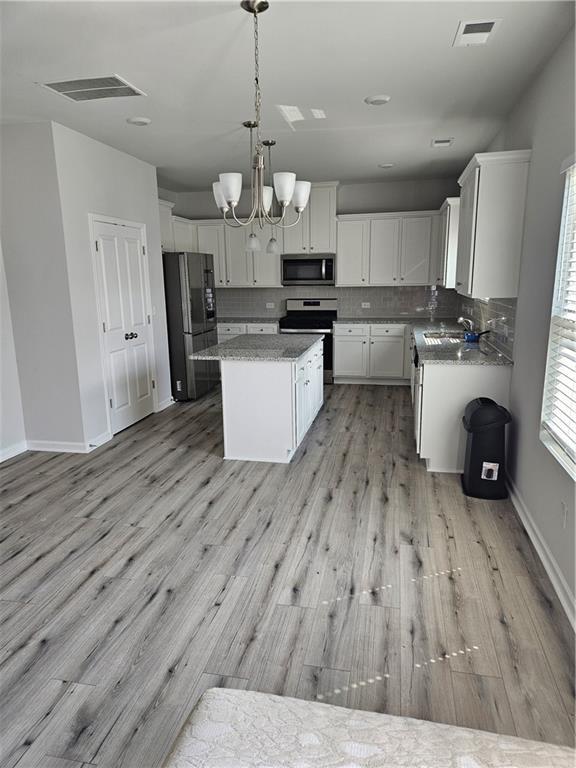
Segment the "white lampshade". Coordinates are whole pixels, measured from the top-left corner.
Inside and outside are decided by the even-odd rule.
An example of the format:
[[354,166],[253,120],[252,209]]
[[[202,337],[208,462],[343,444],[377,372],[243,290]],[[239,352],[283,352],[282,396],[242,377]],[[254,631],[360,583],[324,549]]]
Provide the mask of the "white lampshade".
[[258,237],[252,232],[247,239],[246,248],[246,252],[255,252],[261,250],[261,245]]
[[272,204],[273,198],[273,188],[270,186],[263,186],[263,206],[266,212],[269,213]]
[[284,206],[289,204],[293,197],[296,180],[296,174],[291,172],[278,172],[273,174],[274,188],[278,201]]
[[215,201],[218,208],[223,211],[227,212],[229,209],[229,207],[223,192],[221,182],[214,182],[212,186],[213,186],[213,192]]
[[276,238],[272,236],[269,241],[266,248],[266,253],[272,255],[276,255],[280,254],[280,247],[278,242]]
[[292,201],[295,209],[298,211],[302,211],[307,207],[311,189],[311,183],[307,181],[299,181],[301,180],[295,182],[294,193]]
[[242,188],[242,173],[224,173],[219,175],[222,192],[227,203],[232,206],[236,205],[240,199]]

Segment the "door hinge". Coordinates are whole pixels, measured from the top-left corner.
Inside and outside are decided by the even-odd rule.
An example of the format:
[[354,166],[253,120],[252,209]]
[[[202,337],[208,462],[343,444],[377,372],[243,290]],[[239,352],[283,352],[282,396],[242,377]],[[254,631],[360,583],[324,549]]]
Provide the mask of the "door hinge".
[[152,388],[155,389],[156,387],[156,383],[154,379],[152,379]]
[[103,331],[105,334],[106,330],[106,327],[105,322],[102,322]]
[[111,409],[113,406],[112,398],[110,398],[109,400],[110,406]]
[[144,256],[146,254],[146,250],[145,246],[142,246],[142,251]]
[[147,316],[147,320],[148,324],[151,324],[151,317],[149,313]]
[[99,241],[95,241],[95,247],[97,253],[99,251],[98,242]]

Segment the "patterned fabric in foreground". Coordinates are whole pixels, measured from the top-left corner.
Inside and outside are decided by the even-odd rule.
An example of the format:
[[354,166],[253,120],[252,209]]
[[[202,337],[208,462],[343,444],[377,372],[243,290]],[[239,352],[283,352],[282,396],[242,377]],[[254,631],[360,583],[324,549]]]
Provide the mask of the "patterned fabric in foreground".
[[575,768],[575,751],[569,748],[476,730],[412,719],[350,709],[324,704],[254,692],[214,688],[207,691],[198,703],[165,768],[492,768]]

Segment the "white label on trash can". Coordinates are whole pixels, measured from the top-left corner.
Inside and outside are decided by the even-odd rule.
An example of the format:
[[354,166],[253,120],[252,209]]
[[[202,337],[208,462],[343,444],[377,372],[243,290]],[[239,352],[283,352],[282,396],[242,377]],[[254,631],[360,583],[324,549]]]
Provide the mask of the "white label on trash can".
[[498,463],[483,462],[482,467],[481,478],[485,480],[497,480],[499,467]]

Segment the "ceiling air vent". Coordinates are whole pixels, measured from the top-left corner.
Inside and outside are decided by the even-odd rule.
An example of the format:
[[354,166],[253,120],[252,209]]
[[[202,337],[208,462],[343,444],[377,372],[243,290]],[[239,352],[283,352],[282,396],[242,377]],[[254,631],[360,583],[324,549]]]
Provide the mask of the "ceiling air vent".
[[47,83],[43,83],[44,87],[74,101],[85,101],[98,99],[146,95],[143,91],[139,90],[123,79],[115,75],[95,78],[87,78]]
[[431,148],[446,148],[452,146],[454,139],[453,137],[448,137],[446,138],[439,138],[431,140]]
[[502,19],[493,19],[489,20],[483,20],[464,22],[460,22],[452,47],[463,47],[477,45],[483,45],[487,43],[500,23]]

